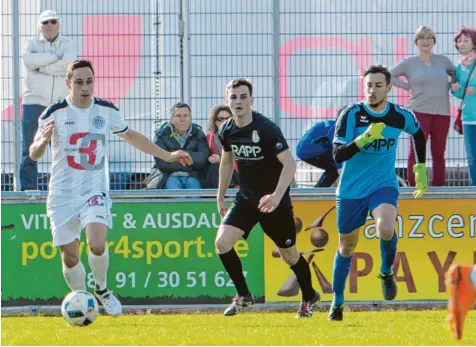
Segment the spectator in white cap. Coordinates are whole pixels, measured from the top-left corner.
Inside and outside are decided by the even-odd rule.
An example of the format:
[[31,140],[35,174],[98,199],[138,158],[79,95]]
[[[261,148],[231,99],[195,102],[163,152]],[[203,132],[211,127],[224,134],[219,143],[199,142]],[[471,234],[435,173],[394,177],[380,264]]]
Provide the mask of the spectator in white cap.
[[77,58],[76,48],[71,39],[60,35],[61,22],[57,13],[51,10],[45,10],[40,15],[38,20],[39,30],[38,35],[28,39],[24,49],[23,60],[26,70],[24,82],[22,129],[23,142],[22,147],[22,160],[20,168],[20,176],[21,190],[37,190],[37,163],[29,157],[29,148],[32,143],[38,127],[38,118],[47,106],[68,95],[68,90],[65,81],[68,64]]

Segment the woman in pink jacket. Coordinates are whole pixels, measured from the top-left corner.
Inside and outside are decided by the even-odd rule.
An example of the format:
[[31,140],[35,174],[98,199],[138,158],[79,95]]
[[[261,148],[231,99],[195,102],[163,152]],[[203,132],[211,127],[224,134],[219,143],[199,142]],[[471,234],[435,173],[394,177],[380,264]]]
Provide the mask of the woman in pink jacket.
[[[218,171],[221,158],[222,146],[218,136],[218,131],[221,125],[227,120],[232,117],[231,109],[226,105],[219,105],[215,105],[210,111],[208,121],[207,142],[211,151],[211,154],[208,159],[209,163],[206,170],[204,188],[218,188]],[[234,168],[234,172],[230,186],[236,188],[239,184],[239,180],[237,163],[235,161]]]

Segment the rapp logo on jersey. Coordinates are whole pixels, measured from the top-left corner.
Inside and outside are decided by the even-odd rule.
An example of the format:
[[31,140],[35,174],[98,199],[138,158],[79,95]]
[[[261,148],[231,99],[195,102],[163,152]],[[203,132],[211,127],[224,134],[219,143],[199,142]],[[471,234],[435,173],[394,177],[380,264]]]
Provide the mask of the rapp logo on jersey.
[[387,152],[396,145],[396,139],[391,138],[389,139],[382,139],[376,140],[371,143],[364,146],[364,150],[370,151],[370,149],[373,149],[373,152]]
[[261,147],[257,146],[241,145],[231,145],[232,150],[234,154],[237,159],[259,159],[264,157],[259,155],[262,151]]

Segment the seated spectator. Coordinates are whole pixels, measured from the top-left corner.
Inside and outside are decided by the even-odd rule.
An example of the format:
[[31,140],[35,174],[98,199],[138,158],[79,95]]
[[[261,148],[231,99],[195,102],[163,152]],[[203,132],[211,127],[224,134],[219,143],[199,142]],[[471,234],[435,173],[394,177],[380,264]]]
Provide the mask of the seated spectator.
[[155,162],[151,174],[144,182],[148,189],[202,189],[201,181],[203,176],[203,171],[207,163],[210,152],[205,135],[200,126],[192,122],[191,110],[188,104],[182,103],[177,103],[171,109],[171,120],[158,128],[155,134],[154,143],[165,150],[170,151],[182,150],[188,152],[191,156],[194,163],[190,166],[183,166],[179,163],[168,163],[154,156]]
[[[297,145],[296,153],[298,158],[313,166],[325,170],[316,184],[315,187],[331,187],[337,179],[339,175],[338,171],[341,167],[341,164],[337,164],[333,158],[333,143],[336,120],[319,121],[308,130]],[[339,115],[343,109],[342,107],[338,112]]]
[[[208,158],[209,165],[207,165],[203,187],[214,189],[218,188],[219,167],[221,158],[222,146],[218,136],[218,130],[223,123],[228,119],[232,117],[231,109],[226,105],[216,105],[210,110],[208,122],[207,142],[212,154]],[[230,187],[235,187],[239,185],[239,179],[237,163],[235,161],[234,171],[230,185]]]

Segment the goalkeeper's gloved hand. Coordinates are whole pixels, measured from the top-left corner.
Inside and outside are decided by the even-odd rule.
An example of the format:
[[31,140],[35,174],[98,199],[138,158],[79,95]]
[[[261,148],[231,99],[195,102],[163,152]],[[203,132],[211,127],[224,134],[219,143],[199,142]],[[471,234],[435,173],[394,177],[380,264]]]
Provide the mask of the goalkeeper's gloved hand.
[[426,167],[425,163],[418,163],[413,166],[413,171],[415,175],[416,186],[416,190],[412,193],[415,199],[421,198],[427,189],[428,187],[428,180]]
[[383,123],[372,123],[366,130],[363,134],[357,137],[354,141],[359,149],[363,147],[368,144],[369,144],[378,139],[383,139],[385,138],[382,134],[383,129],[387,126]]

